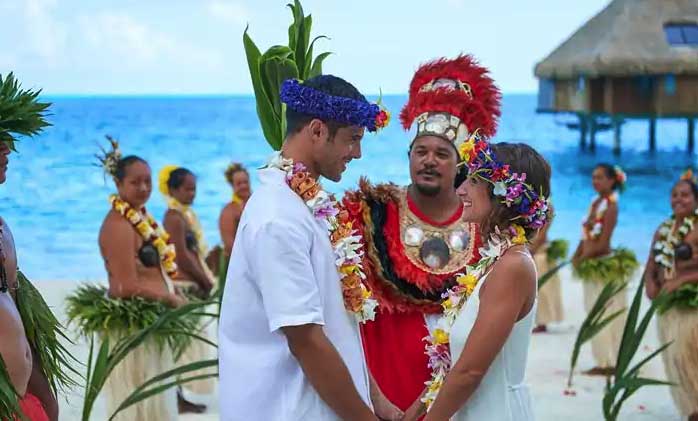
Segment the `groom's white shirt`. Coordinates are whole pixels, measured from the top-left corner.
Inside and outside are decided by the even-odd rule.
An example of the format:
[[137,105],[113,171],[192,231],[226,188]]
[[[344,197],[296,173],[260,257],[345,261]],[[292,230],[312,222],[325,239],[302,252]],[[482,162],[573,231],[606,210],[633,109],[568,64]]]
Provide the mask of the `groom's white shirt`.
[[318,421],[338,419],[337,415],[327,406],[308,381],[296,359],[291,353],[281,327],[308,324],[323,325],[324,332],[342,357],[362,398],[369,405],[368,375],[357,322],[345,309],[333,252],[326,230],[313,216],[301,198],[289,188],[285,181],[285,173],[277,169],[267,168],[259,171],[260,186],[248,201],[240,221],[230,262],[222,304],[219,333],[220,410],[222,421],[240,420],[291,421],[299,420]]

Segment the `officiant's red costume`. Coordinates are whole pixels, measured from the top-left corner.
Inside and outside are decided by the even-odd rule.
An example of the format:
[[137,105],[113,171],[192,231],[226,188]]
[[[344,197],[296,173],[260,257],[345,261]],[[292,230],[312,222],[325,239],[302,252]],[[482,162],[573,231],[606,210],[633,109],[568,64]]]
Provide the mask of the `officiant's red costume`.
[[[343,200],[352,217],[354,226],[364,236],[365,252],[363,261],[367,285],[380,304],[375,321],[362,325],[362,333],[368,366],[376,381],[388,399],[403,410],[407,409],[421,393],[430,375],[423,339],[429,334],[427,324],[441,312],[441,294],[454,284],[456,274],[463,271],[466,264],[477,262],[480,243],[477,225],[462,221],[463,204],[445,221],[434,221],[425,216],[411,199],[407,188],[389,184],[372,185],[363,179],[357,191],[348,193]],[[399,116],[406,131],[416,121],[417,137],[429,135],[439,137],[457,149],[476,129],[481,137],[489,138],[494,134],[499,113],[500,94],[484,68],[478,66],[470,56],[462,56],[452,60],[438,60],[422,66],[415,74],[410,86],[409,100]],[[456,173],[447,175],[456,182]]]

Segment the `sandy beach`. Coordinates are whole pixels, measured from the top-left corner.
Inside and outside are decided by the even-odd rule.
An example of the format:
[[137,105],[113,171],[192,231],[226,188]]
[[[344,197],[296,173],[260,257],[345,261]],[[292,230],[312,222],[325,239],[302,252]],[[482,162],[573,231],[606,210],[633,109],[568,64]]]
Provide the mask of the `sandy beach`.
[[[581,285],[573,279],[568,269],[562,270],[564,302],[566,321],[551,328],[551,333],[534,335],[531,348],[527,377],[532,389],[537,417],[540,421],[555,421],[563,419],[567,421],[602,420],[601,402],[605,382],[603,378],[585,376],[577,373],[573,388],[575,396],[565,395],[567,374],[571,352],[577,329],[584,317]],[[648,387],[641,390],[625,403],[620,420],[648,420],[679,421],[680,417],[675,409],[667,387]],[[65,320],[62,301],[78,285],[73,282],[41,281],[37,286],[61,320]],[[82,390],[76,390],[69,396],[61,396],[61,421],[79,421],[82,404]],[[210,405],[208,414],[180,416],[182,421],[207,421],[220,419],[216,411],[218,396],[193,397],[196,401]],[[656,326],[653,322],[642,346],[640,358],[646,355],[658,346],[656,331]],[[661,361],[658,357],[648,365],[643,375],[663,380],[664,372]],[[589,369],[593,364],[588,344],[582,351],[578,365],[580,370]],[[84,342],[79,341],[70,349],[80,361],[87,361],[88,348]],[[104,400],[100,397],[93,412],[92,420],[106,420]]]

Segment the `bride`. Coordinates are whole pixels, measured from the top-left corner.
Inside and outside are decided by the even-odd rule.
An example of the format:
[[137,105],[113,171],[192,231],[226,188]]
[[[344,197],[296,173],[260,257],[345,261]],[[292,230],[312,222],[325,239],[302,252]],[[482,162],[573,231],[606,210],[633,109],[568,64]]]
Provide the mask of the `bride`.
[[489,238],[488,245],[481,249],[481,260],[458,279],[458,284],[444,295],[444,313],[427,340],[427,349],[433,374],[422,397],[409,408],[404,419],[415,420],[428,410],[424,420],[464,420],[527,421],[534,419],[531,397],[524,382],[529,343],[535,317],[537,280],[535,264],[527,248],[527,243],[549,219],[548,200],[550,189],[550,166],[534,149],[524,144],[491,144],[472,138],[459,148],[469,175],[457,190],[465,205],[464,219],[480,224],[483,238]]

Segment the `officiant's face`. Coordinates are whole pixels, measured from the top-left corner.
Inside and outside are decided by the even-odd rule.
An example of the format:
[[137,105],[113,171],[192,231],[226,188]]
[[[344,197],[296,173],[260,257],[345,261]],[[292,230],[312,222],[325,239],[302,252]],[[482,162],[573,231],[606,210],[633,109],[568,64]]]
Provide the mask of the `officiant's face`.
[[319,141],[315,143],[315,151],[314,155],[318,173],[322,176],[332,181],[339,182],[350,161],[361,158],[361,143],[364,133],[364,128],[356,126],[342,127],[338,128],[333,137],[329,129],[325,124],[326,129],[320,137]]
[[463,220],[480,224],[485,221],[492,211],[493,208],[490,196],[490,189],[488,183],[476,176],[470,176],[457,188],[457,192],[464,204]]

